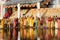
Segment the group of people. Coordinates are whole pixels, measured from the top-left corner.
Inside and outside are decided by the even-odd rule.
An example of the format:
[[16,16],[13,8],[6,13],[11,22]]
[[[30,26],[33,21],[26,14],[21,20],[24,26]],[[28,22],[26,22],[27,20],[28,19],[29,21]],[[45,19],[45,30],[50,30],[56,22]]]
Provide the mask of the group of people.
[[[40,38],[40,40],[51,40],[51,39],[54,39],[54,37],[57,37],[60,38],[59,32],[60,33],[59,28],[60,28],[60,18],[57,17],[42,17],[42,18],[39,18],[39,17],[34,18],[33,16],[30,16],[30,17],[28,16],[26,17],[26,16],[22,17],[20,19],[17,18],[11,21],[11,20],[7,22],[9,26],[10,25],[10,26],[7,27],[10,27],[10,29],[9,29],[10,40],[12,39],[13,36],[13,40],[17,40],[18,39],[18,31],[20,32],[20,38],[21,40],[36,40]],[[2,19],[2,25],[4,25],[4,23]],[[18,29],[19,29],[19,30]],[[7,33],[7,32],[6,33]]]
[[[28,17],[30,16],[26,17],[24,17],[20,18],[20,28],[21,26],[20,30],[21,34],[21,38],[26,40],[27,39],[35,40],[35,39],[39,38],[43,40],[50,40],[55,38],[56,36],[59,40],[60,37],[59,34],[60,32],[58,28],[60,27],[59,25],[60,21],[59,23],[60,18],[56,16],[57,17],[53,16],[55,17],[43,17],[39,18],[39,17],[34,18],[33,16]],[[24,36],[23,34],[24,32]]]

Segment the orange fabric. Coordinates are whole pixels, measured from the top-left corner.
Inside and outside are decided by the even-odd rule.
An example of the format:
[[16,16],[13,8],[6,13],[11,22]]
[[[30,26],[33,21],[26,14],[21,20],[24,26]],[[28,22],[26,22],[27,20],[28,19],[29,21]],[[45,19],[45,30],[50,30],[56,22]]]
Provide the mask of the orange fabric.
[[26,25],[27,24],[27,20],[25,18],[24,20],[24,25]]
[[24,30],[24,37],[28,36],[27,35],[27,32],[25,28]]
[[[58,30],[57,36],[60,37],[60,30]],[[58,28],[60,28],[60,20],[58,20]]]
[[23,19],[20,19],[20,26],[24,25],[23,24]]

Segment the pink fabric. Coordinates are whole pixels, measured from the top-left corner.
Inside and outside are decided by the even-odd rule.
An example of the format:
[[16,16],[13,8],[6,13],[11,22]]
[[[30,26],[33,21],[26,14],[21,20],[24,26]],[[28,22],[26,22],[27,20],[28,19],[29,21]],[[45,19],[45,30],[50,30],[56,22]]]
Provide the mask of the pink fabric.
[[4,18],[8,18],[10,16],[8,12],[6,12],[4,16]]
[[16,19],[14,19],[14,26],[13,26],[15,29],[13,31],[13,36],[16,37],[16,24]]
[[10,17],[12,13],[10,12],[12,11],[9,11],[5,13],[4,18],[6,18]]
[[48,40],[49,36],[48,38],[49,35],[47,31],[46,34],[45,39]]

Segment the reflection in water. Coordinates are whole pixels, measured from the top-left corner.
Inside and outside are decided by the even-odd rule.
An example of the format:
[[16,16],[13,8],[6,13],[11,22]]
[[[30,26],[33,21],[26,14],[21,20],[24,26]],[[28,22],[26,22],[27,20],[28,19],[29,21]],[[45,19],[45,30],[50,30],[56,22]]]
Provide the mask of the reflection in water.
[[[60,37],[60,30],[57,29],[58,31],[57,34],[55,35],[55,30],[56,28],[55,28],[55,20],[53,20],[49,18],[49,20],[46,20],[43,18],[44,20],[41,19],[41,22],[39,18],[38,19],[36,19],[36,21],[34,22],[34,20],[32,20],[32,18],[30,19],[30,21],[28,20],[28,23],[27,24],[24,24],[24,22],[26,23],[25,21],[27,20],[24,21],[24,20],[23,20],[22,19],[20,20],[21,23],[20,22],[18,27],[18,23],[17,22],[15,22],[16,20],[14,21],[15,23],[4,23],[4,29],[0,30],[0,40],[3,39],[3,40],[18,40],[19,39],[19,40],[39,40],[40,39],[40,40],[54,40],[56,39],[59,40],[59,37]],[[58,21],[56,21],[59,25],[58,25],[58,28],[60,27],[60,20],[58,19]],[[31,22],[33,22],[31,23]],[[32,24],[34,24],[32,25]],[[3,37],[3,36],[5,36]],[[31,22],[30,22],[31,21]],[[29,23],[30,22],[30,23]],[[16,24],[17,23],[17,24]],[[24,25],[23,24],[24,24]],[[4,30],[4,31],[3,31]]]
[[[34,29],[33,39],[31,39],[31,37],[26,37],[25,39],[24,36],[21,37],[21,36],[18,39],[16,39],[17,40],[19,39],[19,40],[37,40],[38,39],[39,40],[40,39],[40,40],[53,40],[56,39],[57,37],[54,38],[53,36],[51,39],[48,34],[48,30],[46,30],[46,34],[44,34],[44,30],[41,29],[40,31],[41,31],[41,34],[40,37],[37,37],[36,31],[37,32],[36,29]],[[4,38],[2,37],[2,35],[1,35],[2,33],[0,32],[0,40],[2,39],[2,40],[15,40],[15,38],[13,38],[13,36],[11,36],[11,34],[9,34],[9,32],[4,32]],[[27,31],[27,36],[29,36],[28,31]],[[20,35],[19,33],[18,35]],[[29,29],[28,29],[29,30]],[[1,31],[1,30],[0,30]],[[20,32],[21,33],[21,32]],[[22,33],[23,34],[23,33]],[[45,36],[44,35],[45,35]]]

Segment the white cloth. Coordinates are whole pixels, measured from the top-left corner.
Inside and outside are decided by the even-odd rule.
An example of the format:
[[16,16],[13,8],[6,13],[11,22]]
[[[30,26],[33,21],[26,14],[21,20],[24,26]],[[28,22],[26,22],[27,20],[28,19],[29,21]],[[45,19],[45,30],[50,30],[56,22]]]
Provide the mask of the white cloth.
[[[58,24],[59,23],[55,22],[55,28],[59,28],[58,27]],[[55,37],[57,34],[58,30],[56,29],[55,30]]]
[[20,32],[18,32],[18,40],[20,40]]
[[40,40],[39,36],[37,39],[38,40]]

